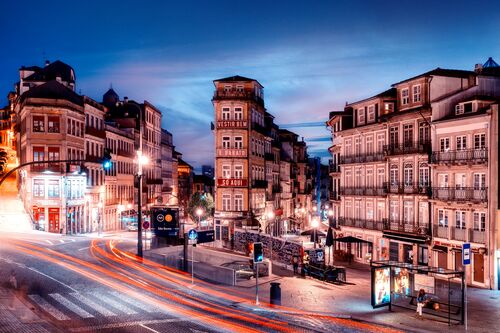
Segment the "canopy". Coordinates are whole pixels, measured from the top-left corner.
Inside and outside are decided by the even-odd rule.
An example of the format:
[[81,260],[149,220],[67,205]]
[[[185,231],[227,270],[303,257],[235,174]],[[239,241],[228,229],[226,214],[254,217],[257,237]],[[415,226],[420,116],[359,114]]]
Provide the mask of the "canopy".
[[372,244],[372,242],[361,239],[356,237],[351,236],[347,236],[345,237],[337,238],[333,239],[333,242],[353,243],[363,243]]
[[[315,230],[315,229],[311,229],[309,230],[308,230],[301,232],[301,235],[313,235]],[[316,229],[316,237],[317,236],[325,236],[325,233],[321,231]]]

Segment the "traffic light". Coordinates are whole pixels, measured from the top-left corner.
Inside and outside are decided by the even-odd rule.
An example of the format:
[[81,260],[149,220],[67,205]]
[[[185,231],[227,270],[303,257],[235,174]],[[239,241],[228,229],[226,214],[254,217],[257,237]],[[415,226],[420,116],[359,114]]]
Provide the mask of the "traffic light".
[[104,148],[103,163],[103,167],[105,170],[109,170],[111,168],[112,164],[111,159],[111,155],[110,150],[106,148],[105,150]]
[[254,263],[258,263],[262,262],[264,258],[263,249],[263,244],[260,242],[256,242],[253,244],[254,256]]

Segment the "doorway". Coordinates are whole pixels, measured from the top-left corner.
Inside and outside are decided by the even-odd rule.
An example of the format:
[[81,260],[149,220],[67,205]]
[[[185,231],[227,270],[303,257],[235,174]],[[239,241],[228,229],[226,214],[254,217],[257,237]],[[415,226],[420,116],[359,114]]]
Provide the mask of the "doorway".
[[389,245],[389,260],[392,261],[399,261],[399,243],[395,242],[390,242]]
[[49,232],[54,233],[59,233],[60,231],[59,212],[59,208],[49,208]]
[[480,283],[484,283],[484,256],[481,254],[477,253],[473,253],[473,261],[474,259],[473,268],[473,281],[476,282]]

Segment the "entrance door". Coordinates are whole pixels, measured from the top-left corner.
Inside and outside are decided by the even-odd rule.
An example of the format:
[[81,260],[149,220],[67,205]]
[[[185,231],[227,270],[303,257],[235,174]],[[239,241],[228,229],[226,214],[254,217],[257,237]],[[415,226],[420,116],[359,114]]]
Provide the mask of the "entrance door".
[[411,245],[403,244],[403,261],[407,263],[413,264],[413,246]]
[[473,276],[474,282],[483,283],[484,283],[484,256],[481,254],[477,253],[473,253],[473,258],[474,262],[473,267],[474,267]]
[[59,208],[49,208],[49,232],[54,233],[58,233],[60,232],[59,213]]
[[389,245],[389,259],[392,261],[399,261],[399,243],[395,242],[390,242]]
[[437,251],[438,255],[438,267],[441,268],[447,269],[447,252]]

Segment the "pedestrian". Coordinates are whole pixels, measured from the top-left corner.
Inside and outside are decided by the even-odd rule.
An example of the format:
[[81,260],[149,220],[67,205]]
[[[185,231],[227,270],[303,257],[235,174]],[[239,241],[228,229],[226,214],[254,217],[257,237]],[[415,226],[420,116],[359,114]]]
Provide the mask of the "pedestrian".
[[423,318],[422,311],[423,308],[427,302],[427,299],[426,294],[424,289],[420,289],[417,296],[417,307],[416,312],[417,312],[416,316],[421,319]]
[[292,258],[292,262],[294,275],[297,274],[298,274],[298,267],[299,263],[298,256],[294,255]]
[[17,281],[16,274],[14,270],[12,270],[11,273],[9,280],[10,286],[15,290],[17,290]]

